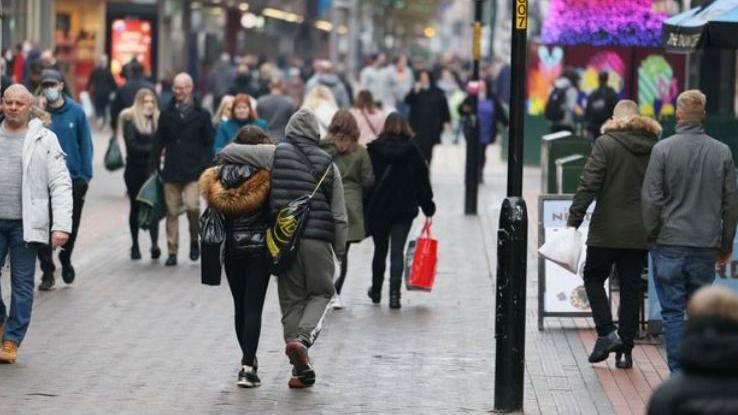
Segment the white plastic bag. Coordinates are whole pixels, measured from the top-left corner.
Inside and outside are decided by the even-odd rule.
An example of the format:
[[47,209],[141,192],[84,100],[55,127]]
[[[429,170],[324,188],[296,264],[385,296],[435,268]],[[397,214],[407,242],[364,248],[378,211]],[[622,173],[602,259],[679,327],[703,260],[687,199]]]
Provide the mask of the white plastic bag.
[[80,94],[80,103],[87,118],[91,118],[94,114],[94,107],[90,96],[87,91],[81,91]]
[[567,270],[575,274],[579,274],[580,268],[580,261],[584,244],[581,233],[577,229],[566,227],[568,228],[561,228],[551,229],[552,233],[543,246],[539,248],[538,253],[545,258],[561,266]]

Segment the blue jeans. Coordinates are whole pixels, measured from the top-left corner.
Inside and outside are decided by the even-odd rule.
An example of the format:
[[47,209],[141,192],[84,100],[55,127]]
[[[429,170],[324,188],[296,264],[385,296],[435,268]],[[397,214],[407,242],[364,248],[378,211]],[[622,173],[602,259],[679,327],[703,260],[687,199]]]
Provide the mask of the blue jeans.
[[11,280],[11,301],[9,317],[0,292],[0,321],[7,321],[4,333],[0,333],[3,339],[12,341],[17,344],[21,344],[30,323],[34,291],[34,278],[38,244],[29,244],[23,241],[23,226],[21,220],[8,220],[0,219],[0,268],[4,265],[6,255],[10,250]]
[[704,286],[712,284],[715,278],[716,249],[658,245],[651,251],[654,268],[654,279],[657,295],[660,301],[668,366],[672,373],[680,369],[677,359],[677,353],[683,336],[685,312],[687,303],[696,290]]

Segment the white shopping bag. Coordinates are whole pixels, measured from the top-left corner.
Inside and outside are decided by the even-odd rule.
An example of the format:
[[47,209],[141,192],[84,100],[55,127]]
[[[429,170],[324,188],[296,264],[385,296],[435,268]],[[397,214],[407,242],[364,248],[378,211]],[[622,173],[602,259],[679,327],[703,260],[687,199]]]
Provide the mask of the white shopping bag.
[[87,91],[82,91],[80,94],[80,103],[87,118],[91,118],[94,114],[94,107],[90,96]]
[[580,268],[580,261],[582,254],[584,244],[581,233],[577,229],[566,227],[568,228],[561,228],[551,229],[552,233],[543,246],[539,248],[538,253],[545,258],[561,266],[567,270],[575,274],[579,274]]

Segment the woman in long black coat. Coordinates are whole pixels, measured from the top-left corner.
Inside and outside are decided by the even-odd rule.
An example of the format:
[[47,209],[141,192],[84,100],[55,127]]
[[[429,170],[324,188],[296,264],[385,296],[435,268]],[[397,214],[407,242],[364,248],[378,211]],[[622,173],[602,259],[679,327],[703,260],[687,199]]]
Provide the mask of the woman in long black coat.
[[451,121],[449,109],[445,95],[441,89],[436,86],[435,81],[431,73],[426,70],[421,70],[414,87],[406,97],[405,102],[410,109],[409,120],[410,125],[415,133],[415,140],[429,166],[433,153],[433,147],[441,142],[441,136],[447,123]]
[[400,293],[404,263],[404,250],[406,241],[414,219],[418,214],[419,206],[426,217],[432,217],[436,211],[427,165],[413,139],[413,133],[406,120],[397,112],[389,115],[385,122],[383,131],[377,140],[371,142],[368,146],[376,181],[375,187],[370,197],[367,212],[368,230],[373,239],[375,247],[372,265],[372,285],[369,289],[368,295],[375,304],[380,302],[385,271],[387,254],[390,253],[390,308],[396,309],[400,308]]

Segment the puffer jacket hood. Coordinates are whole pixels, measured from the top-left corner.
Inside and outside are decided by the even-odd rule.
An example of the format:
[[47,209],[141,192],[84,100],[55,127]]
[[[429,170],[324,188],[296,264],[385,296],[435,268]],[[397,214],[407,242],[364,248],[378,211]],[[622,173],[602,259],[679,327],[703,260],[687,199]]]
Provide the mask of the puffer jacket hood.
[[419,151],[416,144],[410,139],[406,137],[382,134],[378,139],[368,144],[368,149],[372,152],[391,162],[406,160],[414,152],[418,152]]
[[714,376],[719,375],[738,376],[738,323],[724,318],[716,317],[700,317],[688,322],[684,338],[682,342],[679,354],[679,360],[684,371],[688,373],[699,373]]
[[320,141],[320,131],[317,119],[314,113],[310,110],[306,108],[302,108],[290,117],[284,133],[289,141],[289,137],[300,137],[309,139],[317,143]]
[[603,125],[601,130],[602,134],[611,136],[619,143],[635,155],[648,155],[662,133],[662,129],[658,122],[650,118],[636,115],[609,120]]
[[267,170],[254,170],[238,187],[228,188],[223,185],[220,179],[220,173],[222,165],[205,170],[199,179],[199,187],[204,198],[216,209],[228,217],[236,217],[253,213],[263,208],[269,194],[271,175]]

